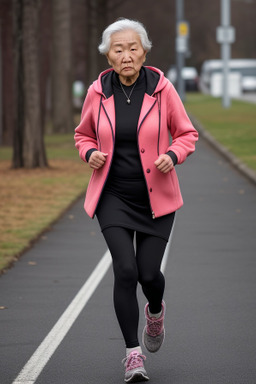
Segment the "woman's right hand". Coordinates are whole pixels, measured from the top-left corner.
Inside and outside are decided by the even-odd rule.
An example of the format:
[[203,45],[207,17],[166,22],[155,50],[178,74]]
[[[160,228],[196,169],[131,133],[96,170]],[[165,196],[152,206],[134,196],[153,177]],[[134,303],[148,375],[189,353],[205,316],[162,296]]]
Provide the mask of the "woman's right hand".
[[90,167],[95,170],[97,170],[101,168],[105,163],[108,155],[109,154],[98,151],[93,151],[91,154],[88,162]]

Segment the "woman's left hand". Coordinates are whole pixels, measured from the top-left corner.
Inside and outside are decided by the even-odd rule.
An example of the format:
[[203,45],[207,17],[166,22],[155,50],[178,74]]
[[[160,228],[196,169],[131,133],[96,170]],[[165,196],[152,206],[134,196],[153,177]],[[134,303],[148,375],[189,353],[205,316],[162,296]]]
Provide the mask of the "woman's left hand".
[[170,156],[166,154],[161,154],[158,158],[154,163],[157,169],[163,173],[167,173],[173,169],[174,167],[173,161],[172,160]]

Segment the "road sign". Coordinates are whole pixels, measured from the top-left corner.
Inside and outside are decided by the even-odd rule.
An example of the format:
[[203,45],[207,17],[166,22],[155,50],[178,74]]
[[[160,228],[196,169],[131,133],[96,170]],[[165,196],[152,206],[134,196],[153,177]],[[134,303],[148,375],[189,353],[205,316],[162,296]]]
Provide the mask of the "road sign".
[[235,28],[231,26],[218,26],[216,30],[216,36],[217,42],[221,44],[226,43],[230,44],[234,43],[235,39]]
[[186,37],[182,36],[178,36],[177,38],[176,36],[176,51],[180,53],[183,53],[187,52],[188,46],[188,39]]
[[182,37],[187,37],[185,38],[189,37],[189,23],[185,21],[181,21],[177,23],[177,36]]

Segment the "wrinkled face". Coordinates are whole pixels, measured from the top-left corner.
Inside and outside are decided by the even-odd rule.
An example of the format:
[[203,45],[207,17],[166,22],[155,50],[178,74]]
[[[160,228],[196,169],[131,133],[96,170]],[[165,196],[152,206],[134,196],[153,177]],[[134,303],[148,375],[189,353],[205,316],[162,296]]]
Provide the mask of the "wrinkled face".
[[113,68],[115,72],[119,74],[120,81],[124,84],[129,85],[135,82],[139,75],[139,72],[146,58],[146,52],[143,48],[139,35],[135,31],[131,30],[126,30],[112,34],[111,39],[110,49],[107,55],[108,62]]

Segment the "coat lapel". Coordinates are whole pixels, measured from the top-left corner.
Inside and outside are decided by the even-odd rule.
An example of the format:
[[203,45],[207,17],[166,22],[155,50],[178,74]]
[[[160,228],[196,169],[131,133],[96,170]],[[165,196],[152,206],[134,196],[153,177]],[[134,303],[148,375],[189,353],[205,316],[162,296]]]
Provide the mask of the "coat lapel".
[[139,130],[143,122],[153,107],[157,101],[157,99],[156,98],[151,96],[146,93],[145,94],[142,105],[141,110],[141,111],[138,124],[138,130]]
[[104,112],[105,112],[108,119],[108,121],[109,121],[113,136],[115,136],[115,110],[114,97],[113,95],[107,99],[104,99],[102,103],[103,105]]

